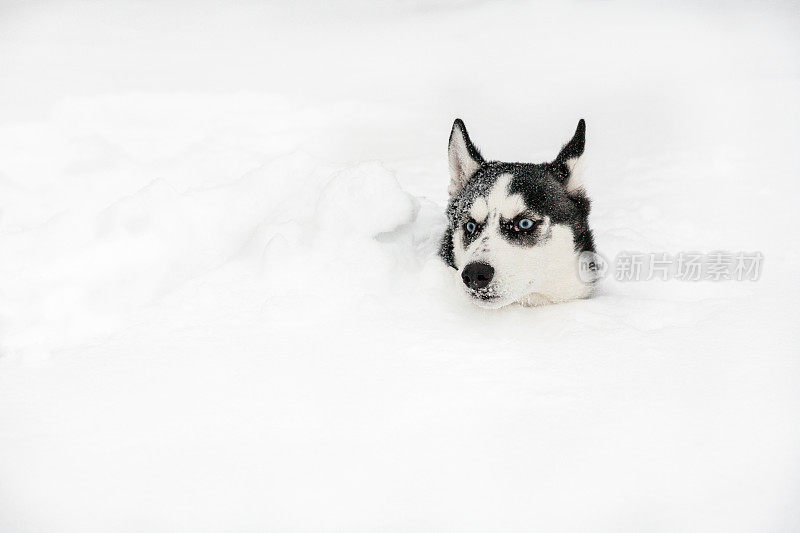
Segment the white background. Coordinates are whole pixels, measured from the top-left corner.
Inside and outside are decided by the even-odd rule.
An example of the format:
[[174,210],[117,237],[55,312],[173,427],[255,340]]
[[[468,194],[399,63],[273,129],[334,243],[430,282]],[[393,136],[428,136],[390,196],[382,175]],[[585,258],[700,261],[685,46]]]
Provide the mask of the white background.
[[[797,3],[692,4],[457,2],[256,3],[160,2],[3,2],[0,6],[0,531],[796,531],[800,525],[800,375],[798,252],[800,17]],[[552,159],[582,116],[587,120],[587,182],[598,249],[610,259],[620,252],[761,251],[765,256],[759,282],[604,282],[596,298],[546,308],[482,311],[467,303],[436,254],[447,196],[446,140],[457,115],[487,158],[539,162]]]

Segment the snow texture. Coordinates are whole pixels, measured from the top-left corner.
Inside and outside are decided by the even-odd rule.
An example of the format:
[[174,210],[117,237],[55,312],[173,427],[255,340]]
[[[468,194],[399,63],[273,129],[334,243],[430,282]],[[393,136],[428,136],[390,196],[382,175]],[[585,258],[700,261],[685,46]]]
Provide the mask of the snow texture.
[[[800,526],[800,354],[798,266],[800,12],[796,3],[738,4],[704,8],[683,4],[583,3],[552,6],[519,2],[346,2],[334,4],[133,2],[8,2],[0,6],[0,532],[399,531],[797,531]],[[762,278],[751,282],[604,281],[596,298],[548,307],[482,311],[464,300],[452,272],[436,257],[447,198],[447,138],[454,117],[463,117],[473,140],[489,159],[539,162],[553,159],[581,117],[587,120],[585,184],[594,206],[590,218],[599,251],[611,259],[620,252],[759,251],[764,254]]]

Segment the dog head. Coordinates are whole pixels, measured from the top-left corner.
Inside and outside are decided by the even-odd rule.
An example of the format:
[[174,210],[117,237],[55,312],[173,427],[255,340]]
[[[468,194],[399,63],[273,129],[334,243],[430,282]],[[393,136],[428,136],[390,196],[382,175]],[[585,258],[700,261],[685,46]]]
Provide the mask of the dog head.
[[594,251],[593,238],[588,225],[589,201],[582,186],[580,170],[585,141],[585,122],[581,119],[573,136],[552,162],[537,164],[486,161],[471,141],[463,122],[457,118],[451,131],[448,150],[450,174],[448,214],[449,224],[443,239],[440,254],[447,264],[456,269],[462,287],[478,306],[496,308],[515,302],[555,302],[588,296],[592,288],[579,279],[577,261],[581,252]]

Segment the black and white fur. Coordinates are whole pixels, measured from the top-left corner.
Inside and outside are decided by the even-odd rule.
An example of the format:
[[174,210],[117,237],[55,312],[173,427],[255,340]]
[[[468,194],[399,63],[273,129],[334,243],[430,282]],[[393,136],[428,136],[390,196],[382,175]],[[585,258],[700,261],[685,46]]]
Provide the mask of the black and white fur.
[[486,161],[470,140],[463,122],[457,118],[451,131],[448,150],[450,174],[448,215],[449,223],[441,244],[440,254],[444,261],[457,272],[460,285],[477,305],[488,308],[499,308],[515,302],[525,305],[541,305],[588,297],[592,291],[592,284],[582,281],[578,274],[578,258],[582,252],[594,252],[593,236],[588,224],[590,205],[581,181],[580,171],[585,142],[585,121],[581,119],[573,136],[552,162],[539,164]]

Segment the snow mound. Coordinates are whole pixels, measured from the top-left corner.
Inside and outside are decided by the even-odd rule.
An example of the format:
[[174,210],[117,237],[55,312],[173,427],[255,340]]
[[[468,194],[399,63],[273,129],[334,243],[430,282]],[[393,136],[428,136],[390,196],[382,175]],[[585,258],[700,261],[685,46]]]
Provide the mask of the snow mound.
[[395,176],[378,163],[367,163],[338,172],[323,189],[317,204],[316,219],[320,229],[327,234],[333,233],[333,239],[346,238],[351,235],[367,237],[374,237],[381,233],[387,233],[412,222],[417,212],[417,204],[412,196],[401,189]]

